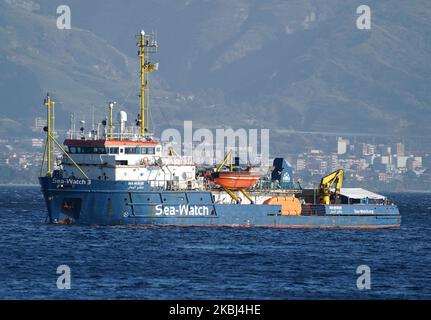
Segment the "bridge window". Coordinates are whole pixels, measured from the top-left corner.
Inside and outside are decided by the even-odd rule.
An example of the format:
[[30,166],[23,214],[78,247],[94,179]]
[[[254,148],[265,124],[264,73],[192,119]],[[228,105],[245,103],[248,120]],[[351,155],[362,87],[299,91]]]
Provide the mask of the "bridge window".
[[69,146],[69,153],[74,154],[106,154],[107,152],[107,150],[103,147],[79,147]]
[[106,148],[104,147],[95,147],[94,149],[93,147],[93,152],[91,153],[102,154],[106,154],[107,152]]
[[135,147],[128,147],[126,148],[125,149],[125,153],[128,154],[137,154],[137,148]]
[[77,147],[73,147],[69,146],[68,149],[69,147],[69,153],[73,154],[77,153]]
[[109,150],[109,154],[118,154],[119,152],[119,148],[117,147],[110,147]]
[[141,154],[155,154],[155,150],[154,147],[141,147]]

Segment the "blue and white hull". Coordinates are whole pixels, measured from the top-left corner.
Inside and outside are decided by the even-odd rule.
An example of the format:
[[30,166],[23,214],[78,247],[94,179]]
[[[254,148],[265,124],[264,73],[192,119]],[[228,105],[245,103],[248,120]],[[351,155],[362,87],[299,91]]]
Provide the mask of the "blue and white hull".
[[74,223],[92,225],[147,225],[170,226],[208,226],[302,228],[383,228],[400,226],[401,218],[397,206],[393,205],[371,205],[367,204],[353,205],[307,205],[302,215],[292,216],[281,215],[281,205],[253,204],[227,204],[215,203],[212,191],[168,191],[150,187],[147,182],[62,179],[41,176],[40,181],[48,210],[48,218],[51,223],[58,223],[66,219]]

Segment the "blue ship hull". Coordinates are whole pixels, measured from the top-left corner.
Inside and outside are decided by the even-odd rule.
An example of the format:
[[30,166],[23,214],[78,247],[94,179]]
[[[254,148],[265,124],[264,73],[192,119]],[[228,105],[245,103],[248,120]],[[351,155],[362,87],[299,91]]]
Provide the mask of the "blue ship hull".
[[124,181],[81,180],[46,177],[40,177],[40,182],[47,206],[49,223],[57,223],[66,217],[75,223],[93,225],[147,225],[170,226],[208,226],[302,228],[383,228],[400,226],[401,218],[397,206],[391,205],[308,205],[302,216],[287,216],[281,215],[281,205],[251,204],[215,204],[211,191],[176,191],[160,190],[150,187],[146,182]]

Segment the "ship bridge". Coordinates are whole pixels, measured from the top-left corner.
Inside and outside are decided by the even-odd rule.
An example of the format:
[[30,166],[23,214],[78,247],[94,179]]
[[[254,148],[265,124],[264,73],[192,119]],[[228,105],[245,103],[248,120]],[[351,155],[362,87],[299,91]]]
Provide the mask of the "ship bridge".
[[176,182],[179,188],[187,188],[196,178],[196,169],[191,160],[184,157],[168,156],[162,156],[162,144],[157,141],[104,140],[65,139],[64,144],[72,161],[66,157],[62,158],[63,175],[66,177],[80,177],[80,173],[76,166],[77,164],[90,179],[101,180],[126,181],[146,181],[155,186],[164,186],[168,182]]

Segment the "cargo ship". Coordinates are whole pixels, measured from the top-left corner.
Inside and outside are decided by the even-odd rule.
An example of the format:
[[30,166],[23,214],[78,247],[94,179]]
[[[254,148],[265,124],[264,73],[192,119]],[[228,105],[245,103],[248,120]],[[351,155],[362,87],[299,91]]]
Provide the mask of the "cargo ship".
[[[397,206],[384,196],[359,188],[342,188],[344,171],[340,169],[322,178],[318,188],[304,189],[293,180],[292,168],[284,158],[275,158],[265,174],[249,165],[241,164],[234,150],[228,150],[222,162],[217,166],[208,168],[195,163],[190,158],[179,155],[173,150],[169,149],[148,132],[146,113],[149,74],[158,69],[158,64],[149,59],[149,54],[157,52],[157,42],[154,35],[142,31],[138,37],[140,69],[140,112],[137,117],[136,124],[132,129],[127,129],[127,114],[121,111],[114,127],[113,114],[114,103],[109,103],[108,108],[109,117],[102,121],[100,128],[87,134],[83,126],[78,132],[71,130],[62,145],[57,140],[54,122],[54,102],[48,93],[44,101],[47,111],[46,141],[41,172],[39,179],[47,208],[47,222],[58,224],[184,226],[306,228],[388,228],[400,226],[401,217]],[[55,148],[57,150],[56,165],[54,165]]]

